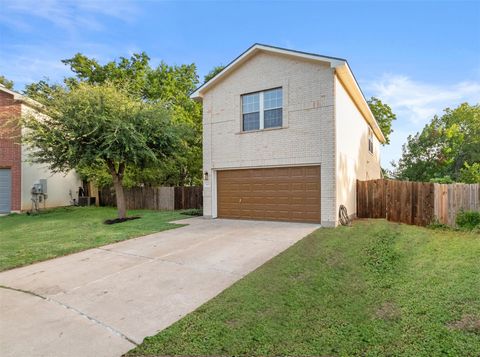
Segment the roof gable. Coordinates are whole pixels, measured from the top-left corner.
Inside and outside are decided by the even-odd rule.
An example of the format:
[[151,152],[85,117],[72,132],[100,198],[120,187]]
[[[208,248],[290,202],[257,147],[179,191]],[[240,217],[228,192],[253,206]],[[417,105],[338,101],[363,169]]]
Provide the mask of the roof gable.
[[0,91],[8,94],[12,96],[14,100],[18,101],[34,109],[40,109],[44,106],[38,102],[15,91],[11,90],[7,88],[2,84],[0,84]]
[[295,57],[309,60],[329,63],[330,67],[334,69],[336,74],[345,86],[361,113],[374,132],[379,141],[385,143],[385,138],[377,123],[359,86],[357,81],[348,64],[347,60],[340,58],[293,50],[267,45],[256,43],[228,64],[221,72],[199,87],[189,96],[194,99],[201,100],[206,92],[216,84],[238,68],[255,55],[262,52],[267,53]]
[[346,63],[346,60],[339,58],[292,50],[282,48],[263,44],[257,44],[259,43],[253,45],[227,65],[225,67],[222,71],[208,81],[204,83],[191,94],[191,98],[197,99],[201,99],[204,93],[212,87],[219,81],[223,79],[255,55],[262,52],[267,53],[297,57],[309,60],[318,61],[329,63],[332,68],[343,63]]

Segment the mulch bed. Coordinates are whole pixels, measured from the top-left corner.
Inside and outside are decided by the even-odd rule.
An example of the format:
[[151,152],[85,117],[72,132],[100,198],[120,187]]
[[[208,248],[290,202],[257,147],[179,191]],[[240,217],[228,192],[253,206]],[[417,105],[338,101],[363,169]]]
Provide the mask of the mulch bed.
[[130,217],[121,218],[111,219],[105,220],[104,223],[105,224],[111,225],[112,224],[122,223],[128,221],[138,219],[142,217],[138,216],[132,216]]

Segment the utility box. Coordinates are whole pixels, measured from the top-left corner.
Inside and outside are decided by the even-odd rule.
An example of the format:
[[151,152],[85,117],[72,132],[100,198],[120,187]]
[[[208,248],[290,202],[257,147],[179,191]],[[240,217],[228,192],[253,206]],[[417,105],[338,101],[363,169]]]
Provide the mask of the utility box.
[[42,192],[43,194],[47,194],[47,179],[40,179],[39,182],[42,187]]
[[40,179],[33,184],[32,191],[31,189],[32,194],[41,194],[46,195],[47,193],[47,180],[45,179]]

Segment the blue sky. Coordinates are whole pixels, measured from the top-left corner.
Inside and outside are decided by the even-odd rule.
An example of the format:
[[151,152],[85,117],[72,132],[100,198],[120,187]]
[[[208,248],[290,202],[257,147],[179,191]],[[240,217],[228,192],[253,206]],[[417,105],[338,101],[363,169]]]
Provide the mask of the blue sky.
[[161,59],[170,64],[196,63],[201,78],[215,65],[226,64],[251,45],[257,42],[344,58],[348,60],[366,96],[376,96],[391,105],[398,118],[394,125],[391,145],[382,149],[382,163],[386,168],[391,160],[398,159],[407,136],[420,130],[434,114],[465,101],[472,104],[480,102],[480,1],[373,2],[357,1],[261,2],[235,1],[213,2],[181,2],[108,0],[100,1],[47,0],[23,1],[0,0],[0,73],[15,81],[15,89],[22,90],[25,84],[47,77],[52,81],[60,81],[69,71],[60,61],[80,52],[104,62],[144,50],[156,65]]

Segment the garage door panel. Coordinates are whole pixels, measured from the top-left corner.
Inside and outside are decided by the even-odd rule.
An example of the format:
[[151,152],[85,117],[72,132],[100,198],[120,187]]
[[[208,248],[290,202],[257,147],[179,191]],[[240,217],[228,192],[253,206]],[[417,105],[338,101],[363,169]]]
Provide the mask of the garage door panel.
[[306,188],[304,183],[292,183],[291,186],[291,190],[294,191],[298,191],[305,192],[305,188]]
[[318,166],[312,166],[308,167],[305,167],[305,176],[308,177],[319,177],[320,175],[320,167]]
[[318,197],[291,197],[290,200],[290,204],[297,205],[308,205],[319,206],[320,202],[320,198]]
[[305,167],[294,167],[290,169],[290,176],[293,177],[298,177],[302,179],[305,178]]
[[218,216],[226,218],[238,218],[316,222],[320,222],[320,166],[310,167],[289,167],[217,171],[217,198]]
[[305,186],[305,190],[308,191],[319,191],[319,183],[314,182],[312,183],[306,183]]

